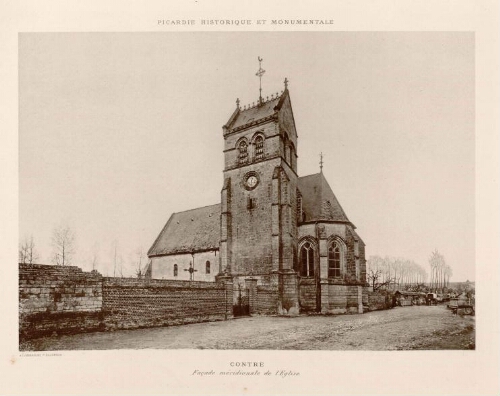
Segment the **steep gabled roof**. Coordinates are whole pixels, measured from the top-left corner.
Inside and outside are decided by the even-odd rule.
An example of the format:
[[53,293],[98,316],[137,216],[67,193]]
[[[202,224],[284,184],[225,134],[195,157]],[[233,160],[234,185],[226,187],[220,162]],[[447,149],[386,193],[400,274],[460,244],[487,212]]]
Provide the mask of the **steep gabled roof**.
[[318,221],[322,220],[335,221],[350,223],[350,222],[324,176],[323,173],[319,173],[298,178],[298,187],[302,197],[302,207],[305,214],[305,221]]
[[214,250],[219,249],[220,231],[220,204],[216,204],[181,212],[173,213],[153,245],[148,252],[148,256],[154,256],[181,253],[191,253],[199,251]]
[[247,124],[253,121],[257,121],[272,115],[275,113],[275,109],[274,109],[279,102],[280,97],[279,97],[263,103],[262,105],[257,105],[244,110],[240,110],[235,118],[232,123],[231,130]]
[[223,126],[230,130],[235,130],[239,128],[241,129],[248,125],[267,119],[269,119],[280,111],[285,103],[290,97],[288,89],[286,89],[279,95],[277,94],[266,100],[261,104],[257,103],[251,106],[240,108],[236,108],[225,125]]

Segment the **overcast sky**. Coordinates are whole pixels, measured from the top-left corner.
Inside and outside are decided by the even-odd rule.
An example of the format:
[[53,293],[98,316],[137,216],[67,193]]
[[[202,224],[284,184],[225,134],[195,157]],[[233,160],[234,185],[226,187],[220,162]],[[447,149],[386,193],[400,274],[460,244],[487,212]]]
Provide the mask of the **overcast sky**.
[[116,240],[126,275],[132,274],[133,253],[140,247],[147,251],[172,212],[218,203],[222,186],[223,148],[222,127],[234,109],[237,96],[244,105],[258,100],[257,56],[264,58],[263,96],[283,90],[283,79],[287,76],[298,134],[299,176],[319,172],[319,152],[324,152],[324,175],[365,243],[367,256],[375,255],[401,257],[413,260],[428,269],[428,257],[437,248],[455,272],[452,281],[474,280],[474,173],[474,37],[472,33],[378,33],[300,32],[203,33],[89,33],[21,34],[19,44],[20,134],[19,208],[20,238],[32,234],[45,264],[50,262],[52,229],[61,223],[73,227],[78,241],[75,264],[89,270],[92,251],[99,251],[99,271],[112,275],[112,246]]

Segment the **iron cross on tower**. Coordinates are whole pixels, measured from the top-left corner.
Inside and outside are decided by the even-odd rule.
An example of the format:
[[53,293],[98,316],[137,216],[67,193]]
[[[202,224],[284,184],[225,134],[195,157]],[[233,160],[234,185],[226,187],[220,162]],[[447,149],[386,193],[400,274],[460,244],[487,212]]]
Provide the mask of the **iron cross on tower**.
[[323,155],[321,151],[320,153],[320,171],[322,174],[323,164]]
[[193,264],[194,263],[190,262],[190,265],[188,269],[184,269],[184,271],[188,271],[190,276],[190,281],[193,281],[194,279],[194,272],[198,272],[196,271],[198,270],[194,269]]
[[259,104],[261,105],[263,104],[262,93],[262,89],[261,85],[262,77],[265,72],[265,70],[261,68],[261,63],[263,60],[259,55],[258,59],[259,63],[259,69],[257,73],[256,74],[259,78],[259,93],[260,91],[259,98]]

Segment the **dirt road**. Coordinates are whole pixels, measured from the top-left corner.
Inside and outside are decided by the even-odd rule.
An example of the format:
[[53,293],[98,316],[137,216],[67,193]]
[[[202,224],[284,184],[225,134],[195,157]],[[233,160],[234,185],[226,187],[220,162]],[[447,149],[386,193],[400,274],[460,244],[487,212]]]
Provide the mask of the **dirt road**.
[[157,328],[98,333],[92,333],[37,339],[21,346],[21,350],[78,350],[133,349],[153,348],[158,349],[248,349],[377,350],[446,349],[475,349],[475,317],[454,315],[444,306],[412,306],[400,307],[385,311],[378,311],[357,315],[281,317],[249,317],[226,321]]

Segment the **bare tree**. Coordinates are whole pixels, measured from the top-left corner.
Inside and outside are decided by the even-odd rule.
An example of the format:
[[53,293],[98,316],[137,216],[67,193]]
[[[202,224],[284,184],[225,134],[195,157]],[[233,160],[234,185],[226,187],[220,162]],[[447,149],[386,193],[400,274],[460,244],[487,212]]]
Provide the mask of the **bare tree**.
[[444,256],[437,251],[437,248],[431,255],[429,259],[429,264],[431,268],[431,289],[436,290],[443,287],[443,274],[447,267],[445,261]]
[[33,264],[39,259],[39,255],[35,248],[35,245],[33,236],[25,237],[23,241],[19,246],[19,262],[24,264],[28,263],[29,264]]
[[396,258],[375,256],[371,256],[367,262],[367,276],[374,290],[384,288],[388,289],[401,287],[408,290],[424,282],[427,278],[427,274],[423,267],[413,261],[401,258]]
[[97,243],[95,243],[93,247],[92,252],[90,259],[91,265],[92,265],[92,269],[93,271],[97,270],[97,268],[99,260],[99,251]]
[[136,257],[136,272],[135,270],[136,275],[138,278],[142,278],[144,274],[143,267],[142,269],[142,264],[144,256],[144,252],[142,246],[138,248],[135,253]]
[[114,240],[113,243],[114,256],[113,257],[113,277],[116,277],[116,273],[117,259],[117,250],[118,244],[117,240]]
[[75,249],[75,235],[72,229],[68,226],[61,226],[54,228],[52,237],[53,255],[53,262],[57,265],[62,265],[62,266],[71,264],[71,262]]
[[371,283],[373,291],[377,291],[377,290],[386,288],[392,284],[396,281],[393,277],[393,279],[387,278],[382,278],[383,274],[382,270],[378,269],[378,270],[369,269],[368,274],[368,279],[369,283]]

